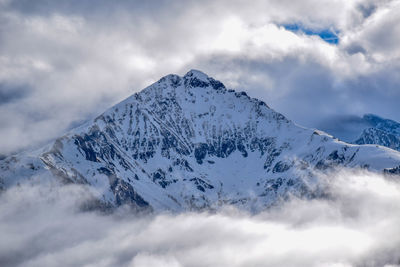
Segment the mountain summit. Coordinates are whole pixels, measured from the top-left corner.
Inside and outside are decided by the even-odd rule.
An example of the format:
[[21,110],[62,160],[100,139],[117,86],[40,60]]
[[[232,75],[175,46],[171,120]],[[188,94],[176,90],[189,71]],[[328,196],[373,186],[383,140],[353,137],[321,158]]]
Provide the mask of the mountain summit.
[[245,93],[228,89],[220,82],[197,70],[191,70],[182,77],[175,75],[168,75],[109,109],[99,116],[54,141],[51,145],[34,152],[26,152],[0,161],[0,178],[4,188],[26,181],[28,177],[50,174],[54,179],[63,183],[76,183],[85,185],[101,202],[111,206],[128,205],[140,209],[165,210],[187,210],[219,207],[225,204],[235,205],[250,210],[260,210],[290,195],[312,197],[318,184],[314,174],[316,170],[322,171],[338,166],[353,168],[360,167],[378,171],[400,166],[400,153],[382,147],[348,144],[334,139],[329,135],[319,131],[300,127],[269,107],[262,101],[250,97]]

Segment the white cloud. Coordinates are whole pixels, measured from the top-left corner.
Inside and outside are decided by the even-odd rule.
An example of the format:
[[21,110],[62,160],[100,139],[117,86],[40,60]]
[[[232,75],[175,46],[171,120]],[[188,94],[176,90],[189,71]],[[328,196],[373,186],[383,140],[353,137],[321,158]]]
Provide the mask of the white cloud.
[[399,24],[400,20],[400,13],[399,9],[400,5],[400,1],[394,1],[388,3],[380,8],[362,24],[348,32],[344,37],[343,43],[349,46],[354,45],[358,45],[374,60],[379,63],[387,64],[389,62],[398,61],[400,54],[400,50],[398,46],[400,33],[400,28]]
[[111,215],[102,215],[95,212],[79,212],[77,207],[87,200],[85,191],[78,187],[20,187],[4,192],[0,200],[0,233],[2,237],[0,244],[0,262],[2,266],[52,266],[61,263],[65,266],[244,266],[394,266],[399,263],[400,183],[373,173],[342,172],[321,177],[328,185],[329,196],[325,199],[303,200],[294,199],[280,206],[256,215],[252,215],[228,207],[216,213],[189,213],[139,216],[121,210]]
[[[396,103],[392,100],[399,96],[397,73],[399,68],[397,42],[398,1],[317,1],[313,0],[293,1],[234,1],[186,1],[145,3],[122,1],[114,5],[101,1],[95,6],[85,1],[59,1],[52,3],[14,1],[1,1],[0,21],[0,90],[11,92],[22,86],[29,88],[28,93],[20,94],[0,105],[0,151],[6,153],[45,141],[63,134],[70,124],[95,116],[110,106],[166,74],[173,73],[184,74],[188,69],[198,68],[232,86],[264,99],[271,106],[298,122],[313,127],[315,122],[333,113],[354,113],[373,112],[395,119],[400,115]],[[326,43],[319,37],[291,32],[278,25],[295,22],[316,29],[332,28],[339,31],[340,41],[338,46]]]

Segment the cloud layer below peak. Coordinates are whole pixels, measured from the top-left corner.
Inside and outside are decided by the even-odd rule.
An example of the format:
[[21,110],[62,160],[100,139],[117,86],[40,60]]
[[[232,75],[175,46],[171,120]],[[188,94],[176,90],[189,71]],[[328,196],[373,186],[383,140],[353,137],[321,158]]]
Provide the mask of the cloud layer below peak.
[[5,266],[53,266],[61,262],[66,266],[395,266],[399,263],[400,183],[372,173],[342,172],[319,178],[328,182],[330,198],[325,199],[303,200],[295,199],[254,216],[228,207],[216,213],[204,213],[158,214],[139,217],[121,210],[111,215],[102,215],[95,212],[80,212],[78,208],[86,198],[85,190],[75,186],[63,187],[23,186],[6,191],[0,198],[0,233],[2,237],[0,244],[0,265]]

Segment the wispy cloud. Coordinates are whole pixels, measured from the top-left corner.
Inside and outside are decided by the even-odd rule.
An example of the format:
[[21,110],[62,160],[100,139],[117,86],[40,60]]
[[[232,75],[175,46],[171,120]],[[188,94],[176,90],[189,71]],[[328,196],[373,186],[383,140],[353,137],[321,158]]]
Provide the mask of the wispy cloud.
[[80,212],[78,208],[87,199],[85,191],[78,187],[24,187],[14,188],[0,195],[0,233],[2,237],[0,244],[0,262],[2,266],[52,266],[62,263],[63,266],[394,266],[399,263],[400,234],[398,226],[400,222],[400,183],[373,173],[340,172],[330,176],[320,177],[328,182],[329,198],[324,199],[304,200],[294,199],[283,205],[255,215],[251,215],[228,207],[216,213],[199,213],[163,214],[138,217],[122,210],[110,215],[102,215],[95,212]]

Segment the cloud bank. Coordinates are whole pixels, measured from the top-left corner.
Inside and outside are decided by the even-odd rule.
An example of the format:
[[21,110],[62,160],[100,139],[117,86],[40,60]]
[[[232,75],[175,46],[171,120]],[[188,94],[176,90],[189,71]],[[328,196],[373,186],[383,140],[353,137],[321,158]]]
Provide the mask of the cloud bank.
[[[334,115],[373,113],[396,120],[400,118],[397,100],[400,96],[399,81],[399,1],[344,0],[336,1],[303,0],[299,1],[253,1],[250,6],[247,1],[154,1],[143,3],[139,1],[120,1],[113,3],[106,1],[51,1],[1,0],[0,8],[0,153],[5,154],[46,142],[85,120],[96,116],[110,106],[169,73],[183,74],[190,69],[197,68],[239,90],[245,90],[252,96],[263,99],[272,107],[297,122],[314,128],[322,120]],[[320,36],[301,31],[292,32],[282,25],[298,25],[313,32],[328,30],[337,34],[339,41],[338,45],[325,42]]]
[[85,190],[75,186],[61,187],[17,187],[3,193],[0,200],[0,235],[0,266],[54,266],[61,263],[65,266],[399,266],[400,260],[400,182],[373,173],[359,172],[340,172],[323,178],[328,184],[329,197],[324,199],[304,200],[294,199],[281,206],[253,215],[227,207],[215,213],[156,214],[145,216],[139,216],[120,210],[110,215],[104,215],[94,212],[81,212],[78,207],[87,199]]

